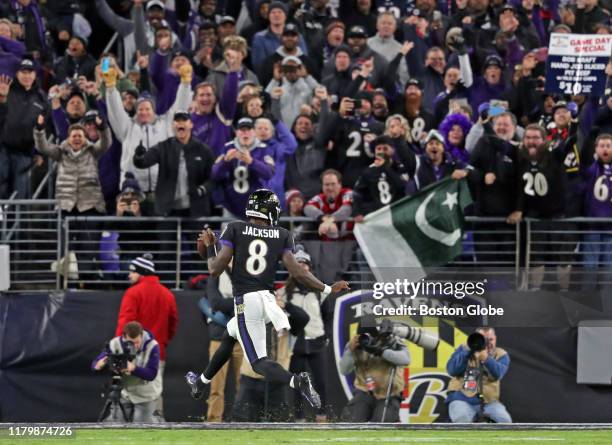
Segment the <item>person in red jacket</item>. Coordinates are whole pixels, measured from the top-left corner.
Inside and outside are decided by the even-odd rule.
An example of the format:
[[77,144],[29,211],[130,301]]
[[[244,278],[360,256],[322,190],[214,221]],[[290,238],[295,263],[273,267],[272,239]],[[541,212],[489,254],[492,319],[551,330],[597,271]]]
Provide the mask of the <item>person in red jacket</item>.
[[[155,265],[151,254],[145,254],[131,261],[129,268],[129,279],[132,285],[124,294],[119,313],[116,335],[121,335],[124,325],[132,321],[138,321],[144,328],[152,333],[160,348],[160,355],[159,374],[163,376],[166,358],[166,347],[175,334],[178,326],[178,316],[175,295],[159,282],[159,277],[155,275]],[[163,401],[161,396],[157,403],[156,409],[158,416],[163,417]]]

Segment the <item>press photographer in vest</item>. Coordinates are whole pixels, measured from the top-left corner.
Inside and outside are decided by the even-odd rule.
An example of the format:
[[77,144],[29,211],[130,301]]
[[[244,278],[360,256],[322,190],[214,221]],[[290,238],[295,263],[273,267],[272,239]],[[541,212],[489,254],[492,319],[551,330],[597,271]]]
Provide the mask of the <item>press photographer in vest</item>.
[[452,355],[447,364],[447,371],[451,377],[448,388],[447,402],[450,420],[454,423],[468,423],[484,421],[489,421],[497,423],[511,423],[512,420],[504,405],[500,402],[500,382],[508,370],[510,363],[510,357],[506,351],[496,345],[497,338],[495,331],[492,327],[482,327],[468,337],[467,344],[459,346]]
[[364,316],[360,322],[356,334],[345,346],[343,355],[339,364],[339,369],[343,376],[355,372],[355,391],[343,414],[343,421],[352,422],[399,422],[399,410],[404,381],[401,368],[410,364],[410,354],[403,339],[398,337],[391,332],[383,332],[376,326],[376,322],[373,317]]
[[122,335],[111,339],[106,348],[92,363],[92,369],[98,372],[108,367],[113,374],[121,376],[123,387],[120,401],[125,409],[127,419],[123,415],[122,410],[115,406],[111,408],[109,416],[104,420],[118,422],[155,422],[153,415],[156,403],[162,392],[162,384],[161,375],[158,371],[160,359],[159,345],[150,333],[144,329],[139,322],[131,321],[124,326]]

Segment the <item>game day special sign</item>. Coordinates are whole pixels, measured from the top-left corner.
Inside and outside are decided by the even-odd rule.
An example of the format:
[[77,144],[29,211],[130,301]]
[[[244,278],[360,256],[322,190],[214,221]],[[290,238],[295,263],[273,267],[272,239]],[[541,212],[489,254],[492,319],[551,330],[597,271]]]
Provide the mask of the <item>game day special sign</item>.
[[560,94],[602,96],[604,92],[606,79],[605,68],[610,58],[612,50],[612,36],[596,34],[591,35],[575,34],[566,34],[552,33],[548,53],[546,75],[546,92]]

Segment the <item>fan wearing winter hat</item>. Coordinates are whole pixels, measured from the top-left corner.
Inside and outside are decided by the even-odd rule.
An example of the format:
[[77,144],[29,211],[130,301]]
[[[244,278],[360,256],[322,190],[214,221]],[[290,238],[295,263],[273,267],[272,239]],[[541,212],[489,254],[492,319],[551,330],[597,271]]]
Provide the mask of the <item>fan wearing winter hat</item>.
[[70,37],[66,54],[58,60],[54,67],[54,71],[59,84],[68,78],[75,78],[79,76],[85,76],[90,81],[95,80],[95,73],[96,61],[87,51],[88,42],[86,38],[76,35]]
[[130,262],[129,269],[130,270],[129,277],[131,283],[134,284],[140,279],[140,276],[146,276],[155,275],[155,265],[153,261],[153,257],[150,253],[146,253],[141,256],[134,259]]
[[[293,188],[285,192],[285,210],[282,215],[291,217],[304,218],[304,208],[306,201],[304,194],[300,190]],[[295,221],[285,226],[291,229],[295,242],[300,241],[316,237],[308,235],[315,235],[317,229],[316,225],[310,222],[301,222]]]
[[126,172],[124,180],[121,187],[121,191],[116,198],[116,216],[142,216],[141,202],[144,200],[144,195],[133,173],[131,172]]
[[304,196],[300,190],[296,189],[291,189],[285,192],[285,206],[287,215],[293,217],[304,217],[303,209],[305,202]]
[[445,152],[445,142],[444,138],[440,132],[436,130],[430,130],[425,139],[425,154],[418,156],[417,169],[414,178],[409,186],[410,192],[415,192],[431,184],[439,181],[449,176],[457,180],[467,177],[468,171],[465,163],[452,157],[449,153]]

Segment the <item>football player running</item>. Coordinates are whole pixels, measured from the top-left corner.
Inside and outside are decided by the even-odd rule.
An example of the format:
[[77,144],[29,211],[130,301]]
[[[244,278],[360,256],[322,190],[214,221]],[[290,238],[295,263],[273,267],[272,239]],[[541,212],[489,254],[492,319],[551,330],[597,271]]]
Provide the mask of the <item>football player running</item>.
[[274,280],[280,259],[291,275],[304,285],[325,295],[350,289],[347,281],[339,281],[330,286],[323,283],[299,265],[293,256],[294,240],[289,231],[277,225],[281,210],[278,198],[271,190],[260,189],[253,192],[249,197],[245,213],[249,221],[233,221],[227,225],[220,238],[221,250],[216,253],[217,238],[210,228],[202,232],[198,239],[198,251],[203,258],[206,254],[209,272],[216,277],[222,273],[233,259],[233,266],[230,272],[234,297],[234,317],[229,321],[220,346],[211,359],[205,371],[199,376],[192,372],[187,373],[186,380],[191,389],[191,396],[198,399],[203,395],[205,387],[230,357],[236,341],[240,344],[254,371],[262,375],[270,382],[286,383],[299,392],[313,407],[320,408],[320,397],[314,389],[308,373],[291,374],[279,364],[267,358],[265,325],[269,320],[279,333],[284,335],[290,328],[287,316],[277,304],[273,291]]

